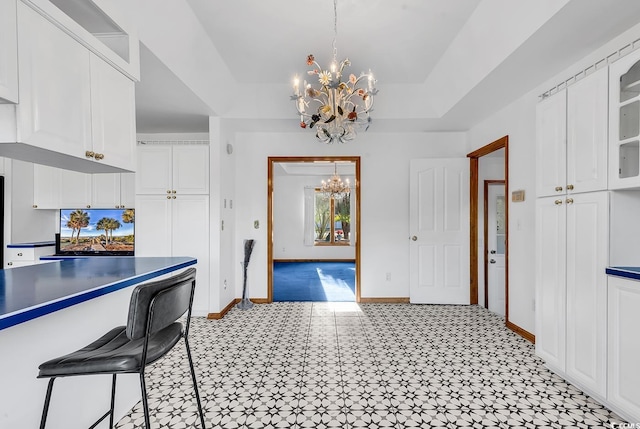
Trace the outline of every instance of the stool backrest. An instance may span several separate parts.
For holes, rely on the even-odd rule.
[[[172,324],[188,311],[190,315],[195,285],[196,268],[189,268],[181,273],[165,279],[139,285],[133,291],[130,302],[126,333],[129,339],[138,339],[158,331]],[[149,332],[146,331],[149,325]]]

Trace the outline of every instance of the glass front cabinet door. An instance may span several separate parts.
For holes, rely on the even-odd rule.
[[[617,61],[610,66],[610,97],[609,104],[610,108],[609,139],[609,189],[627,189],[640,188],[640,51],[636,51]]]

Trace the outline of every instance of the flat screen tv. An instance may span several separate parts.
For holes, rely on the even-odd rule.
[[[123,256],[133,256],[135,240],[135,210],[130,208],[120,208],[116,209],[60,209],[59,240],[56,240],[57,247],[56,251],[57,255]]]

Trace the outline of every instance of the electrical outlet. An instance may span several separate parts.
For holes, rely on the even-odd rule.
[[[225,279],[223,283],[223,287],[224,285],[223,289],[226,290],[227,288],[227,280]]]

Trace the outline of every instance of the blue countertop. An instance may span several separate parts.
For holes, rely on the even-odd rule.
[[[606,270],[606,274],[636,280],[640,280],[640,267],[607,267]]]
[[[7,328],[74,305],[151,279],[195,264],[197,259],[189,257],[96,257],[64,260],[4,270],[0,270],[0,330]]]
[[[55,246],[55,242],[53,241],[43,241],[41,242],[19,243],[8,244],[6,248],[29,248],[44,247]]]

